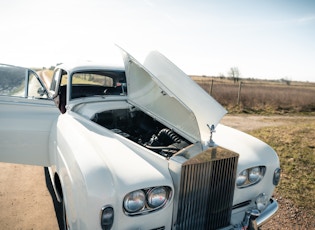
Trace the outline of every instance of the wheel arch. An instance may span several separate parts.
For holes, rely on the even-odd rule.
[[[61,202],[63,198],[63,194],[61,182],[59,176],[57,172],[55,172],[54,175],[54,184],[56,196],[58,201]]]

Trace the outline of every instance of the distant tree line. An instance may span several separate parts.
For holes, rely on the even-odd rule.
[[[239,67],[231,67],[228,72],[226,77],[223,73],[219,73],[219,75],[217,76],[210,76],[213,77],[218,77],[221,79],[227,79],[231,80],[235,83],[237,83],[241,80],[254,81],[258,79],[252,78],[241,78],[241,74],[239,69],[237,68]],[[281,82],[286,84],[287,85],[291,85],[292,80],[286,77],[285,78],[281,78],[277,80],[269,80],[267,81],[274,82]],[[206,75],[202,75],[202,77],[209,77]]]

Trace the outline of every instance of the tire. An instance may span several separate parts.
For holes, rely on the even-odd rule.
[[[66,211],[66,206],[63,198],[62,201],[62,223],[63,221],[62,225],[63,229],[61,230],[70,230],[70,228],[68,222]]]

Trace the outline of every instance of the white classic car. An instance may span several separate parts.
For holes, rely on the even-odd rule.
[[[158,52],[151,52],[142,65],[122,49],[125,67],[97,65],[89,63],[77,65],[59,65],[55,69],[49,89],[33,71],[16,66],[0,65],[0,161],[49,167],[49,172],[57,198],[63,205],[64,229],[171,229],[175,230],[202,229],[256,229],[270,219],[278,209],[278,204],[271,196],[280,179],[279,158],[272,148],[258,139],[219,123],[227,111],[177,67]]]

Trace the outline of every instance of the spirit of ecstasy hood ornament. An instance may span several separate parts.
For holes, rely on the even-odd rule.
[[[208,124],[207,125],[210,131],[210,136],[208,144],[209,142],[209,147],[213,147],[214,145],[214,143],[212,138],[214,131],[215,133],[215,127],[213,123],[211,126]]]

